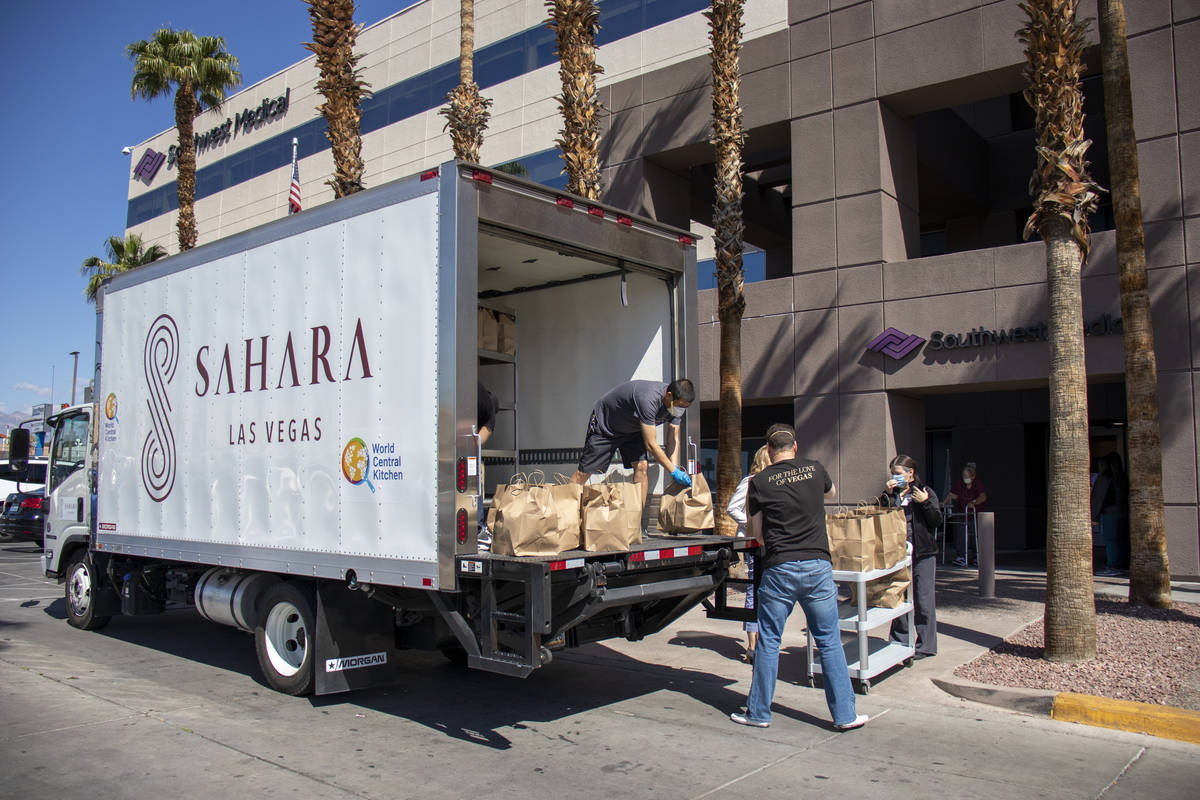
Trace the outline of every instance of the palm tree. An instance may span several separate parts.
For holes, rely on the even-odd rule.
[[[1138,157],[1132,107],[1124,9],[1121,0],[1100,0],[1099,11],[1106,119],[1120,282],[1120,293],[1124,336],[1128,434],[1131,555],[1129,601],[1167,608],[1172,604],[1165,531],[1160,428],[1158,418],[1158,387],[1141,210]]]
[[[130,98],[142,97],[147,100],[174,93],[176,127],[179,135],[177,192],[179,211],[177,226],[180,250],[185,251],[195,246],[197,236],[194,207],[195,193],[195,146],[193,122],[204,108],[219,108],[228,93],[240,86],[241,80],[237,59],[225,50],[223,37],[196,36],[192,31],[164,28],[155,32],[150,39],[135,42],[127,46],[127,52],[135,64]]]
[[[316,87],[326,100],[319,108],[327,123],[326,137],[330,141],[334,162],[334,178],[326,182],[334,189],[336,199],[362,190],[363,161],[361,155],[361,100],[370,94],[368,84],[361,79],[357,64],[361,57],[353,52],[357,36],[363,26],[354,24],[355,3],[351,0],[304,0],[308,4],[314,41],[304,46],[316,55],[320,76]]]
[[[480,147],[490,114],[488,110],[492,101],[480,95],[478,86],[473,77],[474,25],[474,0],[461,0],[460,9],[460,83],[446,96],[449,104],[438,112],[447,117],[446,129],[450,131],[455,159],[480,164]]]
[[[89,277],[85,292],[88,302],[95,303],[99,288],[108,279],[118,274],[143,266],[166,256],[167,252],[162,246],[155,244],[145,248],[140,234],[128,234],[125,238],[111,236],[104,242],[108,260],[106,261],[96,256],[89,257],[82,262],[81,274]]]
[[[567,191],[591,199],[598,199],[601,186],[598,154],[600,105],[597,93],[596,76],[604,71],[596,63],[595,37],[599,27],[599,11],[594,0],[547,0],[546,5],[550,12],[549,26],[556,34],[562,92],[557,98],[563,120],[561,135],[557,141],[568,178]]]
[[[1047,589],[1044,619],[1046,659],[1056,661],[1080,661],[1095,658],[1097,648],[1089,506],[1089,450],[1087,396],[1080,272],[1088,252],[1088,215],[1097,207],[1099,187],[1088,176],[1086,152],[1091,142],[1084,138],[1083,98],[1080,79],[1083,68],[1084,26],[1075,19],[1078,0],[1028,0],[1021,4],[1029,19],[1017,35],[1025,47],[1025,98],[1035,112],[1037,163],[1030,185],[1035,207],[1025,227],[1026,238],[1037,228],[1045,244],[1048,281],[1050,363],[1049,368],[1050,420],[1047,552]]]
[[[741,325],[745,304],[743,288],[742,148],[745,140],[739,96],[743,0],[712,0],[707,16],[710,24],[712,70],[713,135],[710,141],[716,149],[714,236],[720,329],[718,440],[716,507],[722,509],[717,520],[717,531],[726,535],[735,535],[737,523],[723,511],[741,478],[742,419]]]

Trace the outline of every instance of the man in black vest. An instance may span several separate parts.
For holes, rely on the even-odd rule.
[[[754,661],[752,684],[745,713],[735,712],[730,718],[738,724],[764,728],[770,726],[772,701],[776,685],[780,642],[788,616],[799,601],[820,654],[824,688],[835,728],[842,731],[862,727],[869,717],[856,714],[855,699],[840,638],[837,598],[825,524],[824,497],[835,494],[835,487],[824,467],[815,460],[797,457],[796,433],[790,425],[776,424],[767,431],[767,448],[772,463],[750,481],[748,492],[749,533],[762,544],[762,577],[757,593],[759,640]]]

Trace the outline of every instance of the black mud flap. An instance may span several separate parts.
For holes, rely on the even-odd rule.
[[[367,597],[364,593],[333,584],[322,584],[317,590],[315,667],[316,671],[315,695],[325,695],[393,683],[397,674],[393,608]]]

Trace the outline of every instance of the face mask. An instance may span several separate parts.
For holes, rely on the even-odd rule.
[[[965,478],[964,477],[963,482],[965,486],[969,487],[973,484],[973,479],[969,478]]]
[[[668,410],[672,417],[676,419],[680,419],[684,414],[685,409],[679,407],[671,406]]]
[[[894,480],[898,488],[904,488],[907,484],[907,479],[905,475],[901,474],[894,474],[890,476],[890,479]]]

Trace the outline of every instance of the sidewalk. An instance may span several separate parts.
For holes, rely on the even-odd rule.
[[[937,582],[938,655],[872,678],[870,695],[962,708],[964,701],[979,702],[1016,712],[1098,724],[1078,715],[1054,714],[1056,691],[980,685],[953,675],[955,670],[1044,615],[1045,573],[1041,565],[1032,563],[995,571],[995,599],[980,599],[977,570],[939,566]],[[688,613],[666,631],[636,645],[630,655],[660,663],[678,663],[681,648],[687,648],[686,664],[691,668],[748,680],[752,668],[743,661],[745,638],[740,623],[706,618],[702,608]],[[790,618],[781,647],[779,680],[804,685],[807,671],[803,616],[798,608]],[[1096,593],[1125,597],[1128,590],[1127,579],[1096,578]],[[1200,584],[1173,583],[1173,595],[1177,601],[1200,603]],[[1074,694],[1076,706],[1101,706],[1107,716],[1124,701],[1110,701]],[[1133,711],[1118,707],[1116,715],[1128,717]],[[736,604],[740,595],[730,592],[730,605]],[[626,643],[613,642],[608,644],[622,650]],[[1150,710],[1172,710],[1166,706],[1151,706]],[[884,637],[887,631],[880,629],[872,633]],[[1141,730],[1136,724],[1124,730]],[[1186,715],[1197,713],[1179,709]]]

